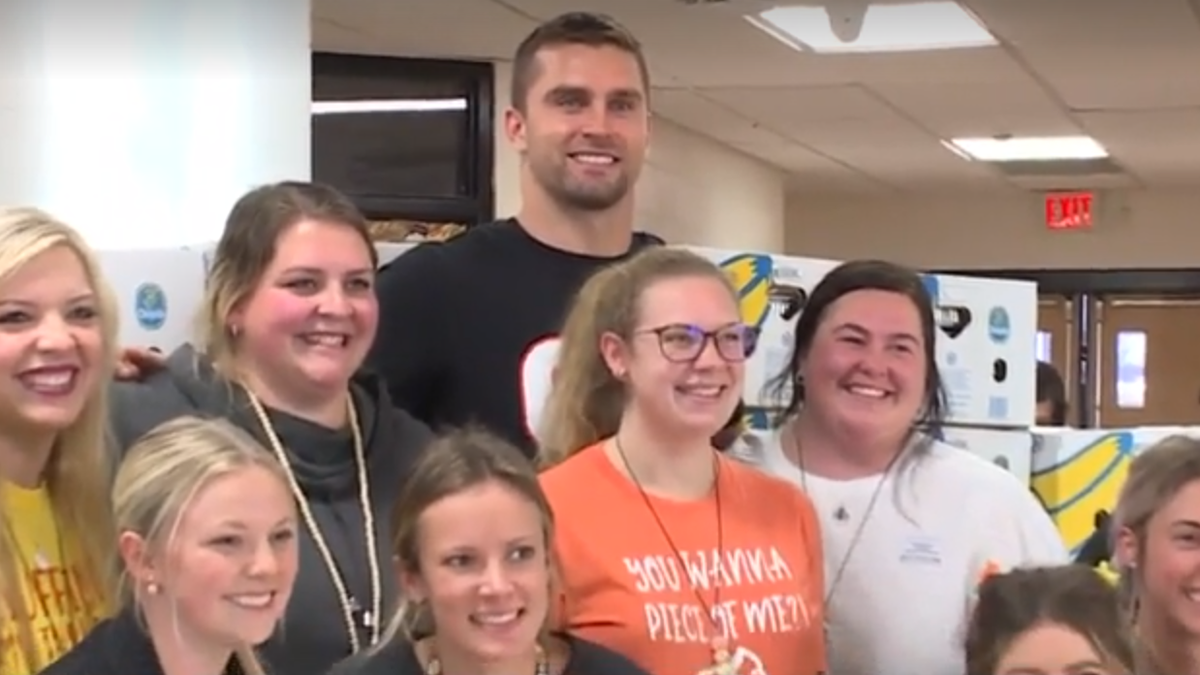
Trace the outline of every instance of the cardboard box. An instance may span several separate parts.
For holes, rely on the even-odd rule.
[[[1154,443],[1175,434],[1200,435],[1200,430],[1186,427],[1141,427],[1122,429],[1087,429],[1037,428],[1033,429],[1032,486],[1050,513],[1070,550],[1075,553],[1094,532],[1097,513],[1101,511],[1113,512],[1132,457]]]
[[[151,348],[168,353],[185,343],[194,341],[196,334],[196,318],[203,299],[205,274],[205,253],[203,247],[182,247],[173,249],[99,250],[96,254],[104,275],[115,293],[120,315],[118,345]]]
[[[1030,431],[1017,429],[1003,430],[955,427],[946,427],[943,432],[943,440],[949,444],[960,448],[999,466],[1013,474],[1025,485],[1029,485],[1031,480],[1033,447],[1035,441]]]
[[[839,261],[811,258],[776,256],[760,253],[689,247],[717,264],[728,273],[739,294],[743,321],[759,329],[760,334],[757,351],[746,364],[745,404],[754,407],[769,407],[783,404],[791,394],[790,382],[785,384],[777,396],[768,386],[786,368],[794,341],[792,333],[796,319],[803,310],[811,291],[824,275],[839,265]]]
[[[1036,387],[1037,287],[1032,282],[940,275],[924,275],[924,282],[935,302],[938,324],[936,347],[937,360],[949,403],[949,421],[955,424],[1029,428],[1035,421]]]

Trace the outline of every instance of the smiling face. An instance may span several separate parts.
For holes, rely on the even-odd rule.
[[[916,303],[901,293],[878,290],[857,290],[845,294],[828,306],[820,321],[807,354],[801,362],[800,371],[804,383],[805,403],[827,423],[865,441],[904,435],[917,418],[926,398],[926,381],[930,365],[926,356],[926,341]]]
[[[742,395],[746,355],[754,346],[754,334],[742,323],[737,302],[726,283],[712,276],[683,276],[659,280],[645,289],[639,299],[637,321],[631,335],[625,338],[610,334],[602,336],[600,348],[611,373],[626,384],[631,407],[666,431],[685,437],[710,438],[726,426]]]
[[[419,516],[417,525],[418,557],[417,570],[403,573],[402,580],[408,599],[427,603],[437,628],[437,650],[444,655],[453,652],[458,660],[476,663],[495,663],[527,656],[534,646],[549,609],[550,566],[546,538],[546,520],[534,502],[502,482],[493,479],[436,501]]]
[[[1139,545],[1127,531],[1120,534],[1118,541],[1118,551],[1124,559],[1137,562],[1136,570],[1140,583],[1143,611],[1154,611],[1170,625],[1194,639],[1200,636],[1200,481],[1193,481],[1183,487],[1152,516],[1147,524],[1144,539]]]
[[[298,565],[295,505],[289,489],[277,475],[260,466],[248,466],[216,478],[203,487],[186,506],[176,527],[162,547],[149,553],[151,564],[138,572],[143,581],[154,581],[162,591],[144,598],[143,603],[160,603],[178,618],[185,637],[203,644],[232,648],[262,643],[270,636],[281,619],[289,600]]]
[[[631,195],[645,159],[649,133],[649,112],[644,81],[635,55],[620,48],[604,45],[566,44],[545,47],[536,54],[536,73],[523,104],[505,112],[506,133],[516,149],[524,156],[534,181],[551,198],[568,207],[585,211],[606,211]]]
[[[1033,627],[1017,636],[1004,652],[997,665],[994,675],[1124,675],[1124,671],[1101,656],[1086,637],[1067,627],[1051,623],[1045,623]]]
[[[302,392],[324,391],[344,388],[353,373],[360,367],[375,336],[378,319],[378,305],[373,287],[375,273],[369,246],[357,230],[341,224],[304,220],[285,230],[277,242],[275,254],[253,292],[228,319],[239,336],[238,348],[242,370],[257,374],[260,380]]]
[[[49,249],[32,259],[0,284],[0,368],[6,376],[0,390],[0,418],[7,427],[57,432],[73,423],[98,385],[104,343],[99,302],[81,259],[68,246],[60,245]]]

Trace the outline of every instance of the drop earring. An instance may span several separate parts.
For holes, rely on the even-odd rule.
[[[153,581],[149,581],[146,585],[146,590],[148,594],[152,595],[156,595],[160,592],[160,587],[157,583]]]

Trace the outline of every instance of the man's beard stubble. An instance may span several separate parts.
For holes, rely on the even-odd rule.
[[[591,212],[604,211],[610,209],[621,201],[630,191],[630,179],[625,171],[619,170],[613,181],[605,183],[578,181],[571,177],[565,161],[556,167],[539,167],[536,163],[531,165],[535,177],[544,190],[557,202],[574,210]]]

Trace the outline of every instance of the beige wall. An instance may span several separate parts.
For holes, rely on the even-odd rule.
[[[638,186],[638,226],[658,233],[671,243],[701,246],[782,252],[785,244],[785,195],[782,174],[764,163],[683,129],[658,118],[654,125],[649,161]]]
[[[787,201],[787,250],[790,254],[833,258],[882,257],[925,268],[1132,268],[1200,266],[1200,193],[1178,190],[1146,190],[1102,194],[1098,197],[1095,227],[1092,232],[1050,232],[1045,229],[1041,196],[1036,194],[1003,197],[991,196],[821,199],[791,195]]]
[[[650,155],[637,189],[637,227],[656,233],[673,243],[724,248],[782,251],[784,246],[785,196],[782,174],[766,164],[661,119],[656,119],[653,126]],[[497,214],[503,217],[515,213],[520,205],[519,178],[520,157],[507,145],[502,125],[502,112],[508,104],[507,95],[511,71],[508,64],[501,63],[496,66],[497,130],[495,177]]]

